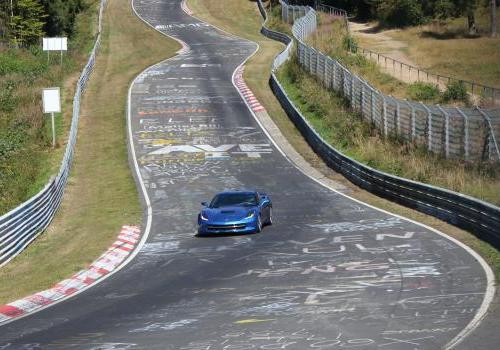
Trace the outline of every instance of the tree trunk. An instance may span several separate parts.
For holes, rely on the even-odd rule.
[[[468,9],[467,12],[468,27],[469,31],[469,35],[476,35],[477,33],[477,31],[475,19],[474,9]]]
[[[494,38],[496,37],[497,33],[496,14],[496,0],[491,0],[491,37]]]

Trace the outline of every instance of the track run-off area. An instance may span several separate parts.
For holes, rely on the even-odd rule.
[[[256,44],[230,35],[189,15],[182,9],[180,0],[133,0],[132,4],[138,16],[148,25],[184,43],[184,48],[179,55],[147,69],[136,78],[130,89],[128,119],[131,166],[143,197],[144,215],[143,236],[133,259],[119,271],[85,292],[42,311],[0,327],[0,349],[166,349],[170,350],[323,349],[449,349],[474,330],[484,315],[493,296],[492,273],[480,257],[462,244],[430,228],[366,205],[313,180],[294,166],[262,129],[251,108],[259,105],[244,101],[235,81],[236,71],[258,48]],[[273,200],[274,224],[256,235],[195,237],[197,215],[201,201],[209,200],[217,191],[241,188],[267,192]]]

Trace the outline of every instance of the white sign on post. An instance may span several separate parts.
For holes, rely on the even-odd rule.
[[[59,87],[49,88],[43,89],[43,113],[51,113],[52,129],[53,148],[55,148],[56,143],[55,128],[54,113],[61,113],[61,108],[60,89]]]
[[[54,38],[43,38],[43,51],[67,51],[67,38],[65,37],[58,37]]]
[[[53,88],[49,88],[43,89],[43,107],[44,113],[59,113],[61,112],[60,89],[59,87],[55,87]]]
[[[61,57],[61,68],[62,66],[63,51],[67,51],[67,38],[65,37],[56,37],[54,38],[43,38],[43,51],[47,51],[48,59],[48,63],[50,63],[50,51],[60,51]]]

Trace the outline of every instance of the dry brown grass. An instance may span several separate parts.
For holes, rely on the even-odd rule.
[[[129,0],[110,0],[106,9],[102,48],[98,56],[96,69],[92,76],[83,101],[78,138],[73,168],[60,210],[50,228],[22,254],[0,270],[0,304],[49,287],[85,267],[108,248],[119,232],[121,225],[140,223],[141,211],[136,188],[129,168],[126,144],[126,105],[128,88],[133,78],[145,68],[174,54],[181,47],[176,42],[147,27],[132,13]]]
[[[477,14],[478,25],[481,30],[481,37],[467,37],[466,19],[462,18],[415,27],[404,29],[383,31],[382,33],[404,43],[406,47],[403,52],[421,68],[437,74],[447,75],[473,81],[491,86],[500,87],[500,36],[493,38],[488,37],[487,30],[489,23],[488,12],[482,8]],[[377,50],[377,41],[363,40],[359,38],[361,46]],[[498,26],[500,27],[500,9],[497,13]]]

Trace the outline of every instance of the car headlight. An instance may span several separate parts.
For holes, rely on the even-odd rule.
[[[203,211],[202,213],[201,211],[200,216],[201,220],[206,221],[208,221],[208,218],[205,216],[204,215]]]
[[[255,214],[255,213],[254,211],[250,211],[245,218],[248,219],[252,218]]]

